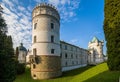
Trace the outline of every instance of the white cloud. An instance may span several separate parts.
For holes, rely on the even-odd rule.
[[[22,42],[24,43],[25,47],[29,48],[31,45],[31,36],[32,34],[31,30],[32,28],[31,15],[33,7],[32,6],[34,5],[31,5],[32,2],[32,0],[28,1],[31,3],[26,7],[23,7],[25,6],[21,3],[23,2],[18,2],[18,0],[2,0],[2,5],[4,9],[4,15],[3,15],[5,19],[7,24],[8,24],[8,35],[11,35],[13,39],[14,47],[14,48],[20,44]],[[79,6],[80,1],[78,0],[73,0],[75,1],[71,0],[46,0],[44,1],[52,4],[56,6],[60,13],[62,21],[65,22],[69,22],[72,17],[72,20],[74,20],[76,15],[75,8],[76,10]],[[38,3],[42,2],[42,0],[34,0],[33,1],[37,1],[35,2]],[[77,40],[71,40],[72,43],[77,43]]]
[[[71,43],[75,43],[79,41],[78,39],[74,39],[70,40]]]
[[[56,6],[60,4],[60,0],[49,0],[49,2]]]
[[[21,11],[25,11],[25,8],[21,6],[18,6],[18,9]]]
[[[28,48],[31,46],[31,32],[32,34],[31,29],[31,24],[30,17],[31,19],[30,15],[31,16],[29,11],[27,9],[20,5],[18,7],[14,8],[15,5],[12,5],[16,3],[9,3],[9,0],[6,0],[2,2],[2,6],[4,10],[4,12],[3,16],[5,19],[7,24],[8,30],[8,35],[11,35],[13,39],[14,47],[15,49],[15,47],[20,45],[21,41],[22,42],[26,45],[24,46]],[[10,8],[11,5],[11,10]]]

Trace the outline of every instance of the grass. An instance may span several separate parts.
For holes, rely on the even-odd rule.
[[[63,72],[63,75],[60,77],[54,79],[44,80],[34,80],[31,78],[30,69],[26,69],[26,70],[25,74],[19,75],[17,77],[15,81],[16,82],[119,82],[120,71],[109,71],[106,63],[101,63],[103,64],[100,64],[96,66],[90,66],[84,67],[70,71],[66,72]]]

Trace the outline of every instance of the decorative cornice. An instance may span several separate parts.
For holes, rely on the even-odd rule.
[[[37,43],[49,43],[59,45],[61,44],[53,42],[49,42],[45,41],[47,42],[43,41],[44,42],[40,41],[42,42],[36,42],[31,44],[33,45]]]

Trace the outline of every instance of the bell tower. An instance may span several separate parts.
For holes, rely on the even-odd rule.
[[[53,5],[45,3],[42,3],[38,5],[33,9],[32,16],[32,47],[32,53],[33,57],[31,59],[31,75],[33,78],[34,79],[47,79],[57,77],[61,75],[62,74],[61,69],[60,51],[60,30],[60,16],[57,10]]]

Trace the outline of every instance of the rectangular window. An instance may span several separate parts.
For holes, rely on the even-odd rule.
[[[51,42],[54,42],[54,36],[52,34],[51,38]]]
[[[66,61],[65,65],[67,66],[68,64]]]
[[[35,63],[34,65],[33,63],[33,69],[37,68],[36,67]]]
[[[54,25],[55,24],[51,23],[51,29],[54,29]]]
[[[51,54],[54,54],[55,49],[51,49]]]
[[[67,50],[67,45],[65,45],[65,50]]]
[[[71,58],[73,58],[73,54],[71,54]]]
[[[65,58],[67,58],[67,53],[65,53]]]
[[[36,36],[34,36],[34,44],[36,41]]]
[[[71,47],[71,52],[73,49],[73,47]]]
[[[37,23],[34,24],[34,29],[36,29],[37,25]]]
[[[33,55],[37,55],[37,51],[35,47],[33,50]]]

